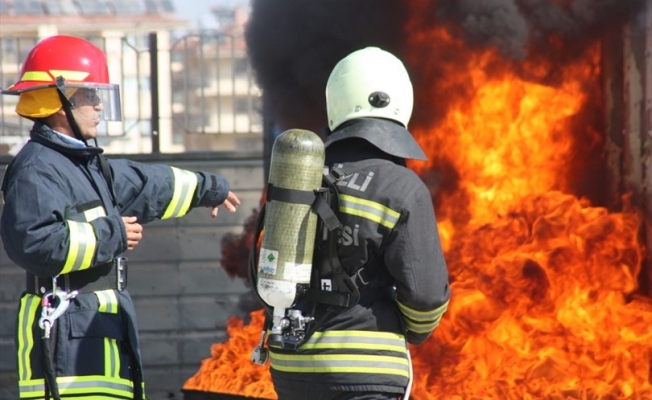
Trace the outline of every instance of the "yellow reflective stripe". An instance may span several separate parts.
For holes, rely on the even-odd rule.
[[[19,381],[25,381],[30,379],[32,375],[32,371],[30,357],[31,352],[34,346],[34,337],[32,328],[34,323],[41,300],[39,296],[27,294],[21,298],[18,320],[17,352],[18,358],[18,375]]]
[[[105,375],[108,376],[119,378],[120,372],[120,354],[118,348],[118,343],[116,339],[108,338],[104,338],[104,351]],[[97,291],[94,292],[98,298],[99,304],[98,311],[113,314],[118,314],[119,305],[115,290],[110,289],[109,290]]]
[[[391,351],[405,353],[406,351],[406,342],[404,336],[399,334],[387,332],[349,331],[327,331],[325,332],[315,332],[300,348],[301,350],[316,349],[352,349],[375,350]]]
[[[52,82],[54,81],[52,76],[50,76],[47,72],[41,71],[26,71],[23,75],[20,80],[23,81],[33,81]]]
[[[437,327],[443,315],[447,309],[449,303],[448,301],[436,309],[428,311],[418,311],[408,307],[401,303],[397,302],[400,311],[405,318],[404,319],[407,329],[416,333],[429,333]]]
[[[72,221],[67,221],[70,237],[70,242],[66,262],[60,274],[64,274],[89,268],[96,250],[97,240],[92,225],[88,223]]]
[[[119,378],[120,374],[120,359],[117,340],[110,338],[104,338],[104,349],[105,371],[105,375],[113,377]]]
[[[91,375],[89,376],[59,377],[56,380],[59,387],[59,391],[62,396],[81,395],[88,395],[90,399],[96,399],[133,398],[133,382],[127,379],[112,377],[108,377],[97,375]],[[34,379],[36,380],[20,381],[19,384],[20,398],[40,397],[44,397],[44,379]]]
[[[409,364],[407,359],[403,357],[353,354],[339,355],[323,354],[319,355],[309,354],[280,354],[270,351],[271,359],[271,367],[279,371],[289,372],[312,373],[347,373],[370,374],[383,374],[396,375],[409,378]]]
[[[88,72],[84,71],[62,70],[49,70],[50,73],[56,78],[60,76],[67,80],[79,81],[83,81],[89,74]]]
[[[401,214],[379,203],[352,196],[343,194],[338,195],[340,201],[339,208],[340,212],[365,218],[391,229],[397,224]]]
[[[98,298],[99,304],[98,310],[101,312],[113,314],[117,314],[118,310],[118,300],[114,290],[112,289],[107,289],[109,290],[97,291],[94,292]]]
[[[198,184],[198,180],[196,174],[193,172],[171,167],[174,177],[174,192],[171,200],[166,210],[163,215],[162,219],[175,218],[184,216],[188,211],[189,209]]]
[[[102,206],[98,206],[98,207],[84,211],[84,215],[86,219],[87,222],[90,222],[100,217],[105,217],[106,213],[103,207]]]
[[[315,333],[303,344],[299,348],[299,352],[291,354],[281,354],[274,352],[274,348],[270,346],[271,366],[278,371],[306,373],[350,373],[381,374],[397,375],[403,377],[409,377],[409,365],[407,355],[407,346],[404,335],[388,332],[356,331],[326,331]],[[306,354],[303,350],[327,350],[330,354]],[[333,354],[333,352],[341,352],[352,349],[357,350],[356,354]],[[369,352],[383,352],[383,355],[369,354]]]

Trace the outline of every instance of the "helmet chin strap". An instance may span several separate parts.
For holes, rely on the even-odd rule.
[[[68,122],[71,129],[76,139],[80,140],[88,147],[88,143],[81,133],[81,131],[73,115],[72,110],[73,106],[69,99],[65,95],[63,85],[64,87],[64,79],[61,75],[56,79],[59,97]]]

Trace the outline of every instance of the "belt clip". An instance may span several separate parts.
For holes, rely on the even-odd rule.
[[[119,257],[115,260],[116,276],[116,289],[119,291],[123,291],[127,286],[127,265],[128,257]]]
[[[362,278],[362,273],[364,270],[364,268],[362,268],[358,270],[356,274],[358,279],[359,279],[362,284],[365,285],[369,284],[369,281],[365,281],[363,277]]]
[[[43,294],[41,301],[41,317],[38,322],[39,326],[43,331],[43,338],[49,339],[51,334],[51,330],[55,322],[67,309],[71,300],[79,293],[75,291],[68,293],[58,288],[56,282],[57,278],[56,276],[52,278],[52,290]]]

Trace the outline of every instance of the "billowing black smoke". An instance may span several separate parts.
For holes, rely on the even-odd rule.
[[[501,57],[494,57],[483,65],[483,72],[491,77],[509,71],[522,79],[550,86],[563,82],[565,67],[570,63],[590,56],[596,42],[608,43],[613,57],[618,57],[624,22],[641,23],[635,18],[645,4],[645,0],[252,0],[252,12],[246,34],[252,65],[264,94],[264,114],[268,144],[273,138],[269,124],[273,123],[277,132],[292,128],[308,129],[318,133],[326,126],[325,87],[330,71],[339,60],[352,51],[368,46],[377,46],[392,52],[404,61],[412,79],[415,93],[415,105],[409,129],[434,130],[451,108],[463,110],[475,94],[470,69],[475,65],[477,50],[494,49]],[[604,159],[604,144],[595,132],[605,132],[603,87],[598,84],[584,89],[591,102],[570,121],[576,144],[568,166],[575,179],[573,193],[591,199],[595,205],[605,205],[610,202],[603,183],[609,167]],[[439,193],[456,191],[457,179],[449,159],[436,159],[434,168],[446,177],[436,185]],[[452,40],[433,33],[445,31]]]
[[[445,26],[454,36],[465,40],[470,47],[495,47],[507,59],[517,60],[542,58],[559,60],[559,65],[564,65],[564,58],[580,57],[586,43],[605,33],[607,26],[614,26],[628,18],[644,4],[642,0],[364,0],[252,0],[252,12],[246,35],[251,61],[259,83],[265,94],[265,112],[281,129],[296,128],[310,129],[317,132],[326,125],[324,90],[329,73],[337,61],[352,51],[367,46],[379,46],[403,58],[406,46],[406,24],[408,20],[424,26]],[[419,98],[420,83],[446,79],[438,68],[420,68],[406,63],[415,83],[416,98]],[[423,57],[454,57],[443,49],[437,49],[437,54],[433,54],[434,49],[423,47]],[[555,34],[565,43],[563,49],[550,45],[550,39]],[[411,15],[415,3],[426,4],[421,15]],[[416,111],[416,120],[429,117]],[[413,26],[411,31],[419,31],[419,26]],[[553,70],[546,79],[554,77]]]
[[[252,12],[246,33],[246,38],[252,64],[265,95],[266,111],[282,129],[295,128],[310,129],[318,133],[326,124],[325,101],[324,96],[326,81],[331,70],[338,61],[352,51],[368,46],[378,46],[397,53],[404,41],[403,26],[407,17],[407,7],[401,1],[393,0],[252,0]]]
[[[532,54],[548,53],[550,35],[557,35],[571,46],[581,48],[607,27],[622,22],[624,18],[629,18],[636,9],[641,7],[643,1],[599,0],[564,0],[560,1],[546,0],[442,0],[437,6],[437,16],[440,21],[449,23],[472,44],[483,46],[496,46],[503,55],[510,58],[522,59]],[[577,54],[572,51],[566,54]]]

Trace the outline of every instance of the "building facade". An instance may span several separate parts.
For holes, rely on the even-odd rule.
[[[122,93],[123,122],[103,125],[106,135],[100,138],[100,144],[109,153],[146,153],[155,152],[176,153],[188,151],[227,150],[262,148],[262,126],[259,108],[261,94],[252,77],[243,36],[247,15],[247,8],[215,9],[215,17],[219,19],[218,29],[193,30],[187,22],[176,17],[171,3],[165,0],[57,1],[0,0],[0,18],[2,37],[0,41],[0,86],[6,88],[18,80],[21,63],[32,46],[45,37],[61,33],[80,36],[92,41],[106,52],[111,80],[120,85]],[[17,97],[3,96],[0,100],[0,154],[15,154],[27,140],[31,123],[14,114]]]

